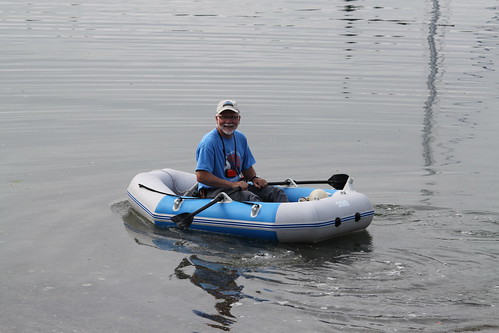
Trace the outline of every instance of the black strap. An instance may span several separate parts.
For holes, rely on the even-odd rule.
[[[235,151],[235,161],[234,159],[235,166],[234,164],[236,173],[239,177],[239,173],[237,169],[237,158],[238,160],[237,151],[237,143],[235,135],[235,131],[233,134],[233,135]],[[217,128],[217,132],[222,142],[223,148],[223,152],[225,160],[227,161],[227,156],[224,141],[222,136],[218,130]]]
[[[177,197],[181,197],[184,199],[203,199],[199,197],[185,197],[173,194],[171,194],[159,191],[151,188],[139,183],[138,185],[140,188],[144,188],[153,192],[170,196]],[[254,205],[254,203],[243,201],[237,201],[239,202],[250,205]]]
[[[151,188],[147,186],[142,184],[138,184],[139,188],[144,188],[150,191],[161,194],[169,196],[178,197],[183,197],[183,199],[198,199],[195,197],[184,197],[180,195],[172,194],[164,192],[154,189]]]

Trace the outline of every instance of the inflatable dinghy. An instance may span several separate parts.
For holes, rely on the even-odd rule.
[[[194,174],[167,168],[138,174],[132,180],[127,190],[129,201],[134,210],[159,227],[174,227],[184,217],[189,219],[189,229],[194,230],[268,240],[276,242],[318,242],[365,229],[370,225],[374,215],[373,207],[367,196],[355,191],[352,186],[353,181],[350,177],[342,188],[322,189],[297,186],[303,183],[309,184],[314,182],[296,182],[289,179],[281,184],[290,201],[285,203],[253,202],[245,202],[233,201],[224,191],[215,198],[200,198],[185,194],[196,185],[196,178]]]

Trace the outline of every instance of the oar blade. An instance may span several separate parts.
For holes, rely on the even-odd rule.
[[[348,180],[349,176],[346,174],[336,174],[329,178],[328,180],[328,184],[334,188],[334,189],[341,190],[344,188]]]
[[[176,215],[171,217],[171,220],[177,225],[180,230],[184,231],[188,229],[192,223],[194,218],[193,214],[189,213],[180,213],[182,214]]]

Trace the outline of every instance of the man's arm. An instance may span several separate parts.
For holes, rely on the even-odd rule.
[[[201,170],[196,170],[197,181],[206,185],[217,188],[235,188],[240,187],[244,190],[248,189],[248,185],[245,181],[231,182],[220,178],[207,171]]]

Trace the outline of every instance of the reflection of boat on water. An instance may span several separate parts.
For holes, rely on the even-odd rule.
[[[373,207],[367,196],[353,190],[350,177],[342,189],[319,189],[299,187],[293,181],[289,181],[289,185],[282,187],[291,201],[286,203],[266,202],[246,202],[232,201],[227,195],[219,200],[207,199],[185,195],[197,182],[194,174],[171,169],[161,169],[139,174],[134,177],[127,190],[130,204],[137,212],[159,227],[170,227],[175,226],[172,218],[195,212],[190,229],[213,233],[235,235],[243,237],[270,240],[276,242],[319,242],[368,228],[374,215]],[[315,189],[324,192],[323,197],[308,201],[300,200],[310,196]]]
[[[121,217],[130,236],[137,244],[153,247],[157,249],[197,255],[223,257],[228,261],[251,267],[253,262],[258,267],[265,263],[266,253],[271,255],[267,258],[272,261],[272,265],[287,264],[291,260],[296,263],[297,257],[300,262],[306,262],[315,260],[322,261],[337,261],[340,255],[355,252],[370,252],[372,247],[372,238],[367,230],[361,231],[327,241],[307,244],[293,243],[286,243],[278,244],[268,241],[205,233],[183,232],[175,228],[159,228],[133,210],[128,202],[124,201],[113,205],[112,210]]]
[[[159,228],[133,210],[127,201],[113,204],[112,210],[121,217],[130,236],[137,244],[154,247],[161,250],[172,251],[189,254],[176,266],[173,274],[176,278],[189,281],[194,285],[202,289],[216,300],[215,307],[216,313],[210,313],[197,309],[193,309],[193,313],[202,318],[210,320],[208,325],[225,331],[236,322],[236,317],[231,313],[232,307],[243,299],[250,299],[255,302],[268,302],[262,295],[252,295],[244,292],[244,284],[246,279],[260,279],[269,280],[268,273],[269,267],[286,267],[311,263],[315,266],[325,262],[337,262],[348,263],[349,259],[347,254],[357,252],[371,252],[372,240],[368,232],[364,230],[332,240],[313,244],[299,244],[293,243],[281,244],[265,241],[204,233],[188,232],[183,232],[175,228]]]

